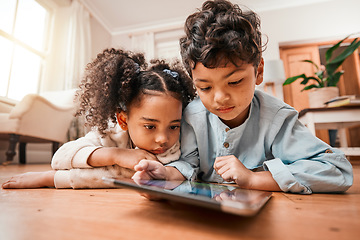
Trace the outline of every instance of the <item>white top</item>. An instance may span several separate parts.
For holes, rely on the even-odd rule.
[[[127,131],[122,130],[117,123],[113,128],[109,128],[106,132],[106,134],[103,138],[97,131],[91,131],[85,136],[74,141],[68,142],[61,146],[53,156],[51,165],[54,170],[56,170],[54,181],[56,188],[109,188],[109,185],[102,182],[102,177],[120,177],[118,176],[129,178],[134,174],[133,170],[121,167],[117,165],[95,168],[87,164],[88,157],[97,149],[103,147],[117,147],[123,149],[131,149],[131,141]],[[180,155],[180,145],[178,141],[174,146],[164,153],[156,155],[159,161],[165,164],[178,159]]]

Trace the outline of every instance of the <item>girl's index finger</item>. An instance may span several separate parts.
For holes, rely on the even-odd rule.
[[[141,160],[138,164],[134,166],[134,170],[137,171],[151,171],[156,169],[158,165],[158,164],[162,164],[158,162],[157,161],[144,159],[145,160]]]
[[[148,162],[150,161],[143,159],[145,160],[141,160],[138,164],[134,166],[134,170],[137,171],[144,171],[148,170],[149,164]]]

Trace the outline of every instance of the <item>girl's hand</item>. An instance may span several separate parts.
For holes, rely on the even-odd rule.
[[[184,178],[179,171],[172,167],[167,167],[163,166],[160,162],[156,161],[148,160],[143,160],[138,164],[137,164],[134,168],[136,172],[133,176],[132,179],[133,179],[135,183],[140,184],[141,180],[162,179],[170,180],[168,175],[171,174],[174,178],[174,180],[181,180],[179,181],[169,182],[168,181],[164,187],[166,189],[172,189],[176,187],[181,184],[184,179]],[[151,200],[161,200],[161,198],[155,196],[150,194],[146,194],[145,193],[141,194],[141,195]]]
[[[142,160],[146,159],[149,160],[153,160],[157,161],[156,156],[144,150],[138,149],[120,149],[116,147],[103,147],[95,150],[88,158],[87,163],[91,166],[96,167],[111,166],[115,164],[125,168],[134,169],[134,166],[138,164]]]
[[[134,170],[137,172],[133,175],[132,179],[137,180],[141,180],[160,179],[166,179],[166,172],[167,174],[166,168],[163,164],[157,161],[149,160],[141,160],[138,164],[134,166]]]
[[[155,155],[144,150],[140,149],[121,149],[121,153],[120,153],[115,156],[115,161],[114,159],[115,164],[119,165],[119,166],[135,170],[134,167],[139,164],[140,161],[145,160],[152,160],[162,165],[158,160]]]
[[[231,154],[230,156],[226,156],[218,157],[215,159],[214,166],[213,166],[216,172],[226,181],[235,181],[240,187],[245,188],[251,188],[251,181],[253,176],[253,172],[245,167],[241,162],[241,161]]]

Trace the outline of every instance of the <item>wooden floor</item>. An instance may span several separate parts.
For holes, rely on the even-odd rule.
[[[241,217],[199,208],[168,202],[149,201],[135,192],[123,189],[73,190],[42,189],[0,190],[0,240],[25,239],[140,239],[218,239],[318,239],[359,239],[360,227],[360,165],[355,165],[354,170],[354,185],[344,194],[323,194],[303,195],[279,193],[274,193],[272,198],[259,214],[253,217]],[[50,165],[18,165],[0,166],[0,184],[13,175],[29,171],[41,171],[50,169]]]

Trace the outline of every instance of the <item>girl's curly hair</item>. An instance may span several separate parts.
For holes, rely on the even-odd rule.
[[[152,60],[149,68],[142,53],[135,53],[118,49],[105,49],[102,53],[98,54],[95,60],[86,66],[84,77],[80,84],[80,88],[77,92],[76,97],[80,104],[75,116],[85,115],[87,125],[98,130],[100,134],[105,135],[105,130],[109,128],[109,122],[116,123],[116,113],[122,111],[130,111],[129,106],[136,101],[140,101],[143,94],[152,94],[148,91],[156,91],[169,94],[182,102],[184,108],[195,96],[195,90],[193,86],[192,81],[186,73],[180,63],[176,62],[170,65],[163,60]]]
[[[217,0],[213,1],[205,1],[201,9],[187,18],[185,24],[185,30],[186,36],[180,39],[181,53],[184,65],[189,74],[191,75],[191,69],[195,67],[196,63],[201,62],[205,67],[212,68],[218,67],[221,64],[223,59],[229,60],[236,65],[237,60],[241,60],[248,64],[252,64],[256,69],[260,62],[263,49],[261,38],[260,25],[260,20],[257,14],[250,10],[244,11],[237,5],[225,0]]]

